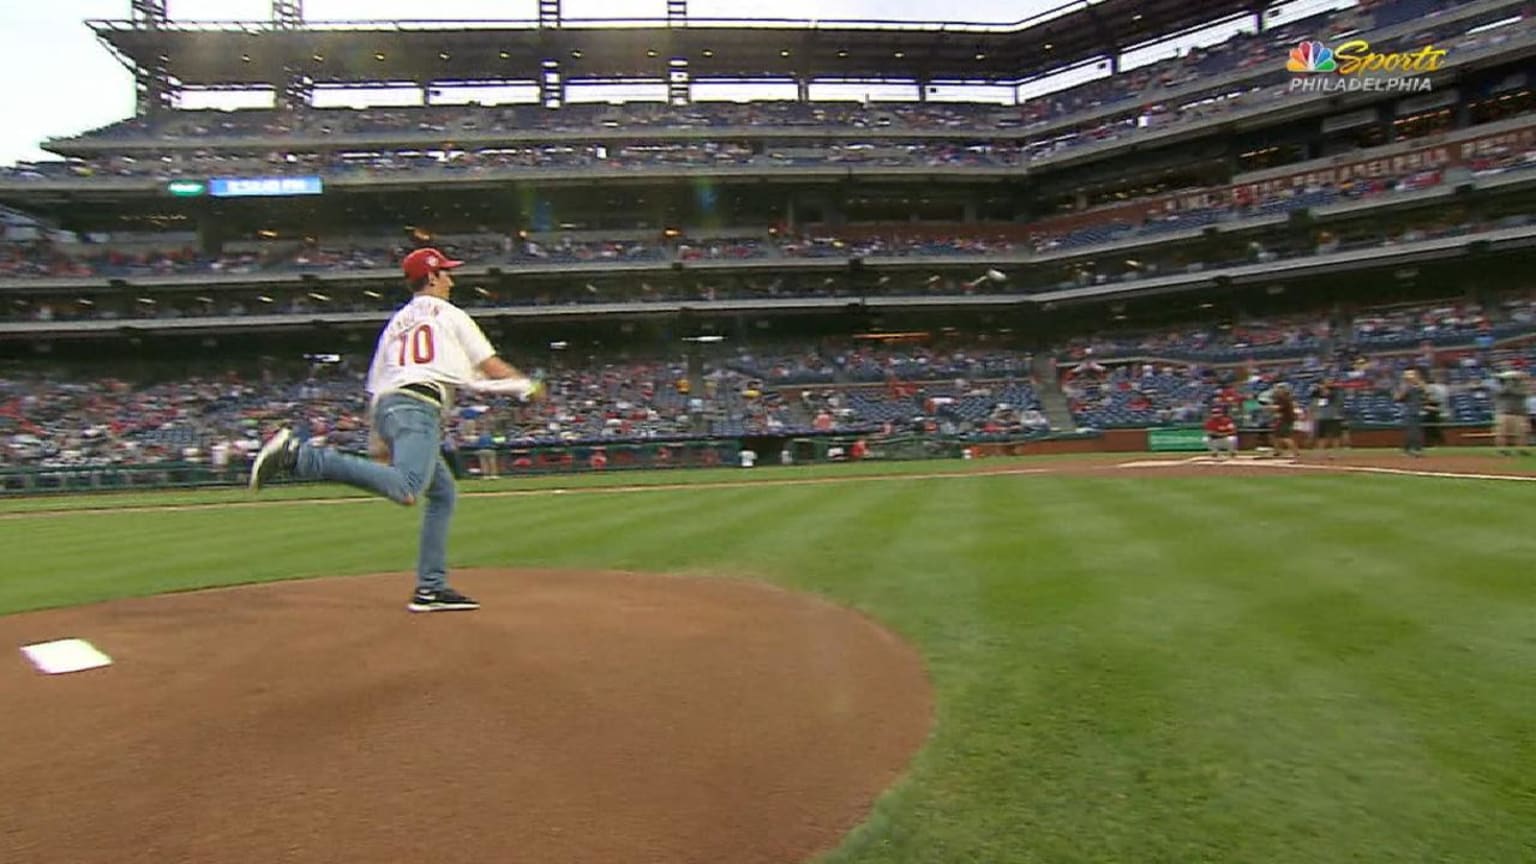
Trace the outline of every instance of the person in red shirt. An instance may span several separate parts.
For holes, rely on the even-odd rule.
[[[1233,418],[1219,405],[1212,408],[1211,412],[1204,424],[1206,446],[1218,460],[1224,458],[1235,458],[1238,447],[1237,427]]]

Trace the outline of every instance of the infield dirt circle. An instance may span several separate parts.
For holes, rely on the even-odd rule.
[[[404,608],[412,577],[400,574],[289,582],[134,599],[0,617],[0,641],[12,646],[72,637],[88,639],[114,659],[108,668],[55,676],[38,674],[13,647],[0,668],[0,774],[8,791],[0,823],[0,862],[272,864],[276,862],[798,862],[836,845],[905,769],[931,727],[932,695],[920,658],[909,646],[859,613],[813,598],[742,580],[613,573],[481,570],[456,572],[455,585],[486,603],[480,612],[410,615]]]

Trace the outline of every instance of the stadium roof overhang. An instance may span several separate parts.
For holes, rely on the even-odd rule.
[[[687,19],[684,25],[655,20],[565,22],[555,28],[532,21],[312,22],[299,29],[282,29],[269,22],[168,23],[153,27],[126,21],[91,20],[90,26],[126,61],[146,69],[161,65],[178,81],[192,86],[273,84],[303,74],[318,84],[535,80],[546,60],[558,60],[564,78],[665,78],[673,58],[686,58],[692,78],[916,78],[922,80],[1016,81],[1154,41],[1207,24],[1256,12],[1264,0],[1081,0],[1012,25],[914,22]]]

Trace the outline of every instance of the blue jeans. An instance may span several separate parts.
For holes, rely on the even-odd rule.
[[[304,445],[299,451],[295,474],[298,478],[337,481],[375,493],[403,505],[415,504],[424,494],[426,501],[421,531],[417,572],[417,590],[439,590],[447,585],[446,543],[457,494],[452,472],[441,455],[440,410],[411,396],[388,394],[380,398],[373,418],[379,436],[391,447],[392,461],[388,466],[330,449]]]

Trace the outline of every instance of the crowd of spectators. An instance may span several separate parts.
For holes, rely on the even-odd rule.
[[[1223,326],[1197,326],[1136,335],[1110,335],[1072,342],[1059,355],[1063,390],[1076,423],[1091,428],[1135,427],[1191,423],[1202,418],[1216,401],[1244,404],[1240,417],[1256,423],[1262,411],[1260,401],[1279,383],[1287,384],[1305,409],[1315,386],[1327,380],[1342,388],[1346,416],[1363,422],[1394,423],[1401,421],[1401,408],[1389,395],[1406,370],[1414,369],[1448,390],[1443,415],[1452,422],[1486,422],[1493,412],[1490,397],[1499,371],[1529,369],[1536,356],[1536,292],[1516,289],[1485,304],[1464,300],[1364,309],[1350,315],[1323,313],[1243,321]]]
[[[795,352],[759,352],[743,351],[725,362],[726,366],[763,380],[772,386],[841,383],[882,383],[893,379],[903,381],[984,380],[1024,378],[1030,375],[1031,355],[1011,350],[982,347],[936,347],[924,345],[888,346],[877,344],[850,344],[839,341],[809,346]]]
[[[548,399],[529,404],[462,391],[448,421],[450,446],[460,449],[687,440],[748,435],[841,434],[887,429],[999,433],[1046,428],[1028,380],[1028,356],[999,349],[923,349],[919,347],[856,347],[840,352],[824,343],[801,352],[765,357],[745,352],[711,362],[694,378],[684,360],[570,361],[537,371],[548,383]],[[185,461],[238,471],[276,423],[294,423],[309,436],[352,451],[367,447],[367,398],[362,387],[362,358],[345,357],[257,375],[232,374],[132,383],[112,377],[88,380],[63,368],[44,372],[15,369],[0,375],[0,467],[114,466]],[[793,388],[816,354],[825,354],[837,373],[823,381],[842,390]]]
[[[1078,226],[1066,231],[1051,231],[1051,219],[1023,232],[1011,225],[1006,235],[987,225],[913,226],[897,229],[841,232],[832,228],[783,233],[773,229],[694,237],[676,236],[603,240],[483,235],[440,243],[451,254],[478,266],[810,258],[986,257],[1048,254],[1153,238],[1223,222],[1266,216],[1433,187],[1445,179],[1442,170],[1408,171],[1397,177],[1356,178],[1337,183],[1277,189],[1255,199],[1234,194],[1234,186],[1192,191],[1199,196],[1164,195],[1165,206],[1149,206],[1140,218],[1125,219],[1122,208],[1107,209],[1097,220],[1091,211],[1078,217]],[[137,243],[103,245],[42,239],[10,240],[0,227],[0,279],[35,278],[137,277],[199,274],[237,276],[256,273],[357,272],[392,268],[406,248],[383,240],[334,244],[314,240],[235,244],[222,254],[208,255],[189,246],[156,249],[152,235]],[[1471,167],[1482,177],[1536,166],[1536,148],[1512,148],[1481,155]],[[1308,254],[1334,251],[1339,244],[1324,237]],[[1396,241],[1406,242],[1423,237],[1405,234]]]
[[[0,467],[79,467],[188,462],[238,470],[277,423],[294,423],[308,438],[358,452],[366,447],[367,407],[362,368],[367,358],[342,358],[340,363],[318,362],[301,371],[244,376],[235,374],[133,383],[115,378],[73,378],[67,370],[11,371],[0,375]],[[871,431],[887,417],[829,407],[823,395],[782,389],[759,374],[749,353],[739,362],[709,363],[699,377],[690,376],[684,360],[605,361],[595,357],[538,370],[548,385],[548,399],[529,404],[462,391],[448,421],[450,447],[467,450],[544,445],[693,440],[751,435]],[[919,417],[922,401],[961,392],[966,401],[932,406],[933,422],[1007,430],[1032,403],[1001,406],[959,378],[963,375],[989,376],[1006,364],[1006,352],[979,353],[862,350],[856,353],[863,365],[888,369],[887,379],[910,373],[928,383],[891,397],[905,400],[904,421]],[[835,379],[851,386],[870,377],[851,373]]]
[[[729,350],[707,360],[701,375],[691,375],[684,360],[563,358],[540,372],[549,383],[550,399],[529,405],[462,392],[448,423],[450,447],[471,450],[489,447],[693,440],[761,434],[854,433],[1025,436],[1050,432],[1030,354],[978,339],[939,344],[882,344],[833,340]],[[1332,380],[1344,391],[1346,417],[1366,423],[1397,423],[1401,412],[1389,393],[1406,369],[1418,368],[1447,389],[1445,416],[1456,422],[1486,422],[1495,374],[1536,365],[1536,291],[1510,291],[1481,304],[1463,299],[1343,312],[1336,310],[1136,334],[1108,334],[1069,343],[1056,353],[1062,391],[1077,427],[1108,428],[1197,422],[1218,399],[1251,420],[1276,384],[1289,384],[1306,410],[1314,384]],[[237,472],[275,423],[295,422],[309,437],[355,451],[365,447],[368,414],[359,358],[351,356],[290,371],[136,382],[33,368],[0,372],[0,467],[57,467],[194,462]]]
[[[1480,233],[1529,223],[1530,217],[1505,217],[1491,221],[1426,213],[1391,221],[1357,222],[1353,228],[1324,228],[1307,241],[1283,230],[1228,245],[1226,257],[1172,247],[1147,247],[1133,259],[1121,253],[1022,268],[1000,261],[992,268],[981,249],[997,256],[1014,247],[1006,237],[970,238],[938,230],[926,235],[914,230],[840,238],[821,235],[738,237],[709,240],[511,242],[486,239],[441,244],[450,252],[480,264],[544,257],[570,263],[605,263],[615,269],[552,279],[485,280],[468,271],[461,279],[454,301],[471,309],[567,306],[600,303],[644,303],[872,296],[954,296],[1027,293],[1259,263]],[[396,307],[405,294],[397,281],[317,287],[297,280],[244,285],[231,278],[220,284],[198,282],[167,288],[64,285],[10,293],[0,305],[0,321],[138,320],[341,313],[384,313]],[[94,261],[100,275],[232,273],[234,266],[203,272],[189,263],[201,260],[191,249],[168,253],[109,252],[77,257],[45,242],[0,244],[0,272],[67,275],[76,262]],[[977,258],[972,268],[935,267],[936,272],[817,272],[772,268],[702,271],[678,277],[659,265],[671,256],[694,260],[771,260],[778,257],[851,256],[875,250],[881,255],[923,255]],[[344,258],[347,268],[393,272],[404,248],[360,247],[334,252],[317,246],[278,257],[275,246],[263,253],[243,253],[253,259],[290,261],[313,272]],[[1208,353],[1195,339],[1156,344],[1162,351]],[[1254,348],[1262,356],[1284,348],[1265,341]],[[624,263],[651,263],[647,270],[626,274]],[[1105,346],[1106,351],[1140,350],[1129,346]],[[282,272],[251,267],[241,273]]]

